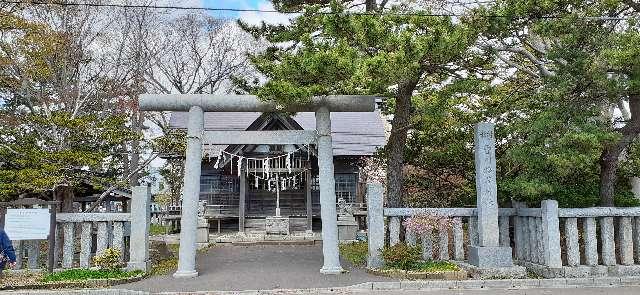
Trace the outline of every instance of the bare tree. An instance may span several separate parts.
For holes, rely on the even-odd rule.
[[[52,45],[56,49],[43,55],[44,67],[50,75],[34,76],[17,65],[21,59],[16,56],[9,56],[9,60],[15,61],[14,75],[23,81],[17,94],[25,108],[25,114],[41,118],[42,122],[55,121],[55,113],[64,113],[72,120],[88,115],[99,117],[113,115],[120,111],[121,93],[111,91],[113,81],[126,81],[129,75],[119,70],[119,64],[111,62],[115,59],[111,54],[119,51],[111,49],[111,41],[115,34],[113,29],[117,19],[115,11],[111,13],[95,8],[85,7],[47,6],[31,6],[21,12],[24,17],[47,28],[55,38]],[[47,139],[49,143],[44,148],[49,151],[63,151],[68,148],[68,139],[75,134],[69,134],[68,129],[60,128],[55,124],[51,124],[46,129],[37,124],[29,124],[28,128],[33,128],[39,137]],[[60,198],[68,206],[73,196],[73,189],[56,189],[68,186],[69,179],[64,176],[52,188],[54,197]],[[122,157],[117,154],[103,160],[112,166]],[[94,134],[94,142],[105,140],[98,135]],[[68,169],[83,171],[82,167],[68,167]],[[102,173],[100,170],[91,172],[82,172],[83,174]],[[73,175],[79,172],[71,171],[67,175]],[[72,210],[67,206],[62,210]]]
[[[228,92],[230,85],[230,75],[247,75],[251,72],[246,52],[252,50],[252,45],[246,35],[236,27],[234,22],[228,20],[218,19],[202,14],[188,14],[166,22],[160,29],[163,33],[160,46],[162,53],[156,56],[154,65],[147,73],[147,79],[157,92],[166,93],[176,92],[181,93],[209,93]]]
[[[161,15],[161,23],[154,25],[154,38],[141,38],[145,43],[139,46],[146,49],[152,62],[150,66],[145,68],[144,77],[147,93],[230,93],[233,89],[232,77],[245,77],[252,76],[254,72],[248,59],[248,53],[260,49],[260,44],[239,28],[233,20],[219,19],[206,14],[198,13],[190,13],[179,15]],[[181,155],[167,158],[163,169],[164,179],[168,186],[173,199],[177,201],[181,188],[183,159]],[[153,112],[148,115],[147,119],[158,127],[164,135],[168,135],[171,131],[169,123],[169,112]]]
[[[46,121],[52,121],[55,112],[64,112],[72,119],[87,115],[94,115],[98,117],[113,115],[125,115],[129,117],[132,130],[139,134],[143,128],[144,117],[137,112],[137,98],[140,93],[146,92],[145,87],[144,73],[151,63],[153,51],[147,51],[140,45],[151,27],[156,14],[162,13],[151,9],[126,9],[48,5],[30,6],[22,12],[25,18],[47,27],[57,38],[54,51],[45,57],[46,67],[52,74],[45,80],[30,79],[27,72],[17,62],[21,59],[16,56],[8,56],[8,60],[16,61],[16,65],[12,69],[15,77],[23,77],[19,94],[28,114],[41,117]],[[130,151],[130,156],[119,152],[103,159],[110,162],[109,166],[121,169],[125,172],[115,174],[117,184],[105,184],[109,186],[131,185],[136,184],[142,169],[149,161],[141,161],[140,156],[145,146],[138,137],[130,142],[123,142],[120,151]],[[39,135],[57,143],[57,146],[48,146],[49,150],[64,150],[69,135],[52,124],[53,128],[41,128],[36,124],[31,124],[29,128],[36,128]],[[54,195],[69,204],[68,200],[73,198],[73,189],[55,189],[59,186],[67,186],[66,180],[62,179],[53,187]]]
[[[109,166],[122,170],[117,175],[116,183],[104,184],[108,188],[104,195],[115,187],[137,185],[146,165],[158,155],[150,150],[149,139],[155,135],[150,130],[165,132],[169,130],[168,113],[140,113],[137,107],[139,95],[143,93],[225,93],[232,90],[231,76],[246,76],[252,73],[246,53],[258,47],[230,20],[217,19],[206,14],[176,12],[148,7],[124,8],[50,5],[34,5],[20,11],[26,18],[43,24],[60,37],[61,41],[46,62],[52,73],[51,79],[37,83],[32,79],[27,78],[19,56],[14,56],[12,51],[1,52],[7,60],[17,63],[4,68],[16,81],[23,81],[18,90],[25,113],[40,116],[46,120],[51,120],[55,111],[63,111],[74,118],[86,115],[126,115],[129,119],[128,126],[140,137],[121,144],[119,150],[124,152],[111,155],[104,161],[110,161]],[[58,143],[52,150],[64,148],[68,134],[55,128],[41,128],[35,132]],[[73,189],[56,190],[56,186],[53,194],[64,200],[72,199]],[[149,6],[156,0],[144,0]],[[36,124],[28,128],[40,128]],[[63,179],[58,185],[66,185]],[[179,162],[175,168],[180,169]]]

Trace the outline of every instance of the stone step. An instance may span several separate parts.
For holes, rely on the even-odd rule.
[[[245,231],[248,232],[261,231],[265,231],[265,219],[260,219],[257,218],[253,219],[245,219]],[[290,231],[305,231],[307,226],[307,222],[306,218],[301,218],[298,217],[294,218],[290,218]]]
[[[263,219],[249,219],[245,220],[245,231],[248,232],[253,232],[257,231],[261,232],[265,231],[265,220]]]
[[[270,245],[314,245],[316,241],[312,240],[262,240],[260,241],[236,241],[232,242],[233,247],[234,246],[249,246]]]

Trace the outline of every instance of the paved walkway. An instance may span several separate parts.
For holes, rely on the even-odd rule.
[[[197,257],[197,268],[200,274],[197,278],[189,279],[175,279],[171,275],[152,277],[136,283],[116,286],[113,288],[155,292],[182,291],[231,290],[259,290],[282,289],[317,288],[340,287],[366,282],[392,280],[385,278],[369,275],[361,269],[353,267],[344,261],[341,266],[350,272],[340,275],[323,275],[319,273],[322,263],[322,248],[320,244],[305,246],[240,246],[224,245],[215,247]]]
[[[494,289],[488,290],[445,290],[423,291],[395,291],[373,292],[369,292],[365,294],[386,295],[418,295],[422,294],[437,295],[456,295],[460,294],[469,295],[635,295],[640,294],[640,287],[607,287],[605,288],[568,288],[546,289],[520,289],[498,290]]]
[[[497,289],[483,290],[435,290],[427,291],[423,290],[417,291],[374,291],[358,293],[349,293],[356,295],[364,294],[373,295],[422,295],[426,294],[431,295],[506,295],[635,295],[640,294],[640,287],[620,287],[616,288],[610,287],[605,288],[568,288],[546,289],[515,289],[501,290]]]

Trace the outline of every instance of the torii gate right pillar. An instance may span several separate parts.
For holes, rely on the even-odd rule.
[[[322,233],[324,264],[320,271],[322,274],[338,274],[344,272],[339,262],[337,215],[336,203],[334,170],[330,112],[326,107],[321,107],[315,112],[316,120],[316,130],[318,134],[317,142],[319,175],[320,194]]]

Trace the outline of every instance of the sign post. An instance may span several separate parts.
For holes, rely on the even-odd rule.
[[[59,201],[50,203],[49,209],[50,214],[50,230],[48,238],[49,251],[47,257],[48,261],[47,264],[49,273],[53,273],[55,259],[56,239],[55,232],[56,234],[56,216],[57,208]]]
[[[49,209],[16,209],[10,208],[6,210],[5,217],[5,225],[4,223],[5,232],[14,240],[46,240],[50,232],[50,213]]]
[[[53,272],[54,266],[54,257],[56,246],[55,231],[56,233],[56,217],[57,205],[61,202],[55,201],[48,201],[32,198],[25,198],[10,202],[0,202],[0,227],[4,229],[12,240],[48,240],[48,259],[47,268],[49,272]],[[36,205],[47,205],[49,209],[31,208]]]

